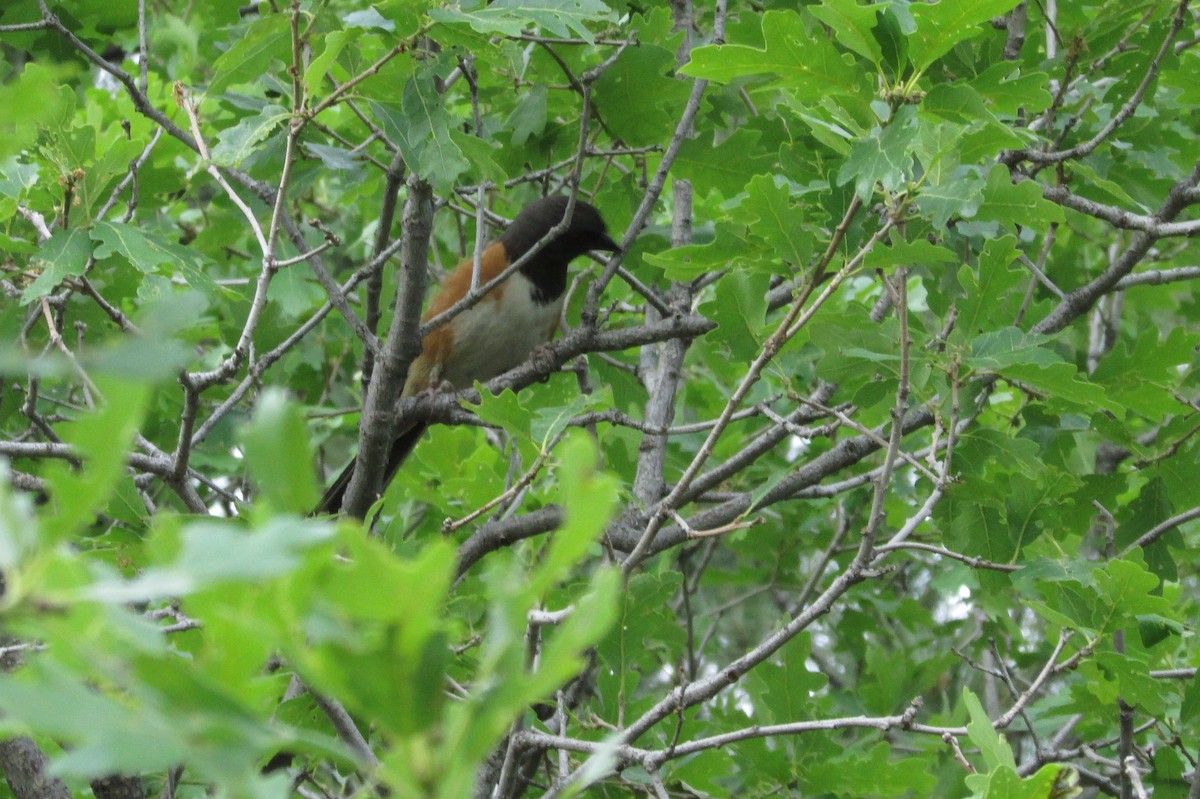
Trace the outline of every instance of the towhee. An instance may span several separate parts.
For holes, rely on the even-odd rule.
[[[549,341],[557,329],[565,294],[568,262],[590,250],[618,251],[596,207],[577,199],[567,228],[546,243],[511,276],[488,292],[478,303],[424,336],[422,353],[411,363],[401,398],[445,384],[457,390],[490,379],[521,364],[537,346]],[[527,204],[499,238],[481,252],[479,286],[489,282],[537,245],[564,218],[569,199],[552,195]],[[426,321],[450,308],[469,292],[475,260],[470,257],[459,264],[443,282],[421,320]],[[400,433],[392,445],[382,486],[387,486],[427,427],[421,422]],[[314,513],[338,513],[355,465],[352,460],[325,493]]]

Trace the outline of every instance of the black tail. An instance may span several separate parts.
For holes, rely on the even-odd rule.
[[[394,440],[388,458],[384,479],[381,484],[381,491],[385,490],[423,435],[428,425],[424,423],[418,423],[402,433]],[[334,514],[341,512],[345,493],[356,466],[356,460],[352,460],[342,471],[326,491],[311,515]]]

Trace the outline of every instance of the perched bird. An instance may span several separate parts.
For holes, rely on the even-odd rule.
[[[426,335],[421,354],[411,363],[401,397],[446,384],[457,390],[490,379],[523,363],[536,347],[550,340],[557,328],[567,283],[568,262],[590,250],[617,251],[618,245],[608,234],[605,222],[595,207],[577,198],[568,227],[548,242],[509,278],[489,291],[478,303]],[[538,244],[565,216],[569,198],[554,195],[527,204],[499,238],[481,252],[479,286],[489,282]],[[469,257],[457,266],[442,283],[423,317],[423,322],[443,312],[463,298],[471,287],[474,259]],[[383,484],[387,486],[425,430],[425,423],[402,431],[392,444]],[[326,492],[314,513],[338,513],[355,466],[351,461]]]

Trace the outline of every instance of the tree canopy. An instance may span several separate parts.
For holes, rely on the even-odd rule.
[[[0,626],[0,797],[527,797],[1200,797],[1200,649],[1196,634],[1200,520],[1200,304],[1200,12],[1186,0],[877,0],[637,3],[624,0],[293,0],[111,3],[8,0],[0,10]],[[551,192],[579,197],[601,209],[622,251],[575,261],[559,336],[520,367],[472,389],[396,400],[419,339],[425,289],[495,236],[527,202]],[[368,520],[309,516],[322,487],[356,451],[370,481],[400,420],[428,422],[431,430],[390,486],[364,484],[355,501]]]

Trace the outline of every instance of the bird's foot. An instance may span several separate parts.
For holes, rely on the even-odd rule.
[[[529,360],[535,369],[543,375],[543,379],[548,378],[549,374],[556,370],[560,366],[552,342],[546,342],[536,346],[530,353]]]

